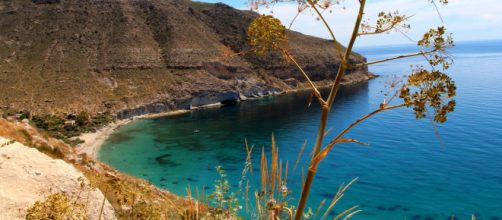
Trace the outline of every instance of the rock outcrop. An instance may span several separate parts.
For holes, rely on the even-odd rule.
[[[25,219],[27,210],[37,201],[45,200],[48,195],[63,192],[73,199],[79,198],[77,202],[85,204],[88,218],[97,220],[99,217],[104,196],[99,190],[91,188],[87,186],[81,187],[81,183],[89,183],[86,177],[78,170],[71,165],[60,159],[53,159],[34,148],[27,147],[17,142],[9,144],[9,141],[0,137],[0,199],[0,212],[3,219]],[[113,208],[109,202],[105,200],[102,219],[116,219]]]
[[[36,201],[46,201],[47,195],[64,192],[71,202],[75,201],[75,192],[79,192],[82,197],[77,203],[83,204],[87,203],[87,214],[91,220],[96,219],[96,213],[100,213],[104,193],[106,199],[104,216],[100,219],[150,219],[157,216],[161,219],[183,219],[182,215],[190,206],[191,201],[185,198],[179,197],[167,191],[159,189],[147,181],[121,173],[106,165],[89,157],[85,154],[90,152],[76,151],[74,147],[52,138],[30,125],[28,121],[22,122],[0,118],[0,202],[0,219],[17,219],[24,218],[28,208]],[[82,179],[84,183],[91,183],[92,189],[86,186],[83,192],[80,184]],[[207,212],[207,206],[200,206],[200,213]],[[53,208],[48,208],[47,213],[58,210]],[[94,136],[94,141],[104,140]],[[16,140],[14,143],[7,140]]]
[[[294,66],[282,61],[279,54],[271,54],[265,57],[259,57],[250,52],[246,37],[247,26],[258,15],[254,12],[237,10],[223,4],[211,4],[180,0],[112,0],[92,1],[70,0],[14,0],[0,2],[0,72],[0,111],[8,109],[30,111],[36,114],[77,112],[82,110],[92,113],[108,111],[124,117],[223,102],[227,103],[287,90],[302,88],[304,80]],[[308,36],[289,30],[290,50],[315,81],[333,80],[340,62],[332,41]],[[361,68],[348,73],[358,73],[346,79],[350,81],[364,80],[368,76],[367,69]],[[364,57],[354,53],[349,62],[358,63],[365,61]]]

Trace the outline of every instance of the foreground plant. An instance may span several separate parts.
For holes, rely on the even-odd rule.
[[[86,201],[79,196],[86,190],[93,187],[93,186],[86,184],[83,178],[78,178],[79,184],[79,190],[73,195],[69,195],[64,192],[60,192],[49,195],[45,200],[35,202],[35,204],[27,210],[27,213],[25,217],[28,220],[50,219],[57,220],[88,220]],[[102,213],[103,209],[101,209],[100,218]]]
[[[320,104],[322,112],[316,140],[297,207],[289,206],[287,202],[278,203],[274,192],[278,188],[277,179],[280,183],[284,178],[277,170],[277,153],[274,140],[272,144],[272,167],[267,168],[266,158],[262,152],[262,191],[255,194],[257,201],[267,201],[265,206],[257,202],[259,217],[263,218],[266,212],[266,219],[278,219],[285,213],[297,220],[310,217],[314,214],[312,210],[305,212],[310,190],[319,165],[338,143],[351,143],[364,144],[360,141],[345,136],[352,128],[364,121],[384,111],[400,108],[412,108],[417,119],[426,118],[430,113],[433,123],[446,123],[448,113],[454,111],[456,90],[453,80],[443,72],[452,65],[452,60],[447,53],[447,49],[453,47],[453,40],[444,27],[432,28],[416,43],[422,49],[414,53],[363,63],[353,64],[348,62],[355,42],[360,37],[396,31],[403,33],[411,27],[405,22],[411,17],[395,12],[379,12],[375,25],[369,24],[369,20],[363,21],[366,0],[359,0],[358,14],[347,48],[342,48],[337,42],[334,32],[323,15],[324,11],[341,2],[328,0],[299,0],[298,5],[298,15],[304,11],[311,10],[325,26],[329,32],[341,62],[338,69],[328,97],[324,97],[306,72],[289,51],[286,29],[279,20],[271,16],[259,16],[249,25],[248,34],[250,43],[257,54],[264,54],[274,51],[281,51],[286,60],[294,64],[312,89],[312,94]],[[431,67],[418,66],[412,69],[411,73],[405,80],[393,82],[388,86],[390,90],[378,109],[363,116],[345,128],[325,144],[327,120],[343,78],[347,71],[356,68],[415,56],[423,56]],[[269,5],[284,1],[272,0],[251,0],[250,5],[256,8],[263,5]],[[361,211],[354,207],[342,213],[347,219]],[[336,197],[329,207],[333,207],[340,198]],[[400,103],[391,103],[397,98],[401,99]],[[342,196],[347,187],[342,187]],[[441,4],[447,4],[447,1],[440,1]],[[436,4],[433,0],[429,0],[432,4]],[[283,169],[281,164],[278,169]],[[261,210],[266,207],[266,211]],[[268,188],[264,186],[269,184]]]
[[[69,219],[73,220],[82,219],[88,219],[86,213],[87,213],[86,206],[82,203],[77,200],[73,200],[64,193],[54,193],[56,194],[49,195],[47,199],[43,201],[37,201],[32,207],[27,210],[26,220],[52,219],[57,220],[64,220]]]
[[[208,197],[214,207],[214,208],[211,212],[216,219],[232,219],[236,217],[239,209],[238,200],[234,192],[231,192],[229,182],[226,175],[225,171],[220,167],[222,166],[217,166],[216,169],[220,177],[216,182],[214,186],[215,188],[214,192],[210,195]]]

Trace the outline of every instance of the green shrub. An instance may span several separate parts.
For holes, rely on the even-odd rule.
[[[77,125],[81,127],[87,126],[91,124],[91,119],[90,114],[84,111],[82,111],[77,115],[75,120]]]

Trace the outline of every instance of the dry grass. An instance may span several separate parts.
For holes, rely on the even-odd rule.
[[[268,161],[264,146],[262,149],[260,159],[260,180],[261,190],[254,192],[255,205],[254,209],[249,209],[247,205],[246,212],[249,216],[253,216],[259,219],[292,219],[296,210],[294,206],[289,203],[291,200],[291,189],[288,188],[288,176],[290,168],[288,161],[284,162],[279,159],[279,148],[276,143],[274,135],[272,134],[270,154],[270,161]],[[323,219],[327,216],[339,201],[342,199],[349,188],[357,179],[357,178],[346,184],[342,183],[334,197],[327,207],[325,207],[326,200],[320,203],[315,212],[305,214],[304,218]],[[348,219],[362,210],[357,210],[358,206],[355,206],[340,213],[336,218],[341,218]],[[245,200],[249,201],[249,186],[246,184],[245,195]],[[304,150],[302,149],[299,153],[298,158],[300,158]],[[251,161],[250,156],[246,160]]]
[[[65,220],[86,220],[88,219],[86,215],[87,211],[85,205],[76,199],[69,198],[65,193],[60,193],[56,193],[48,196],[46,200],[38,201],[27,211],[26,220],[38,220],[42,219]]]
[[[193,199],[189,198],[185,199],[163,190],[162,191],[146,181],[120,173],[104,164],[89,158],[84,155],[77,155],[72,147],[61,141],[50,138],[38,130],[27,124],[0,118],[0,136],[19,142],[27,146],[36,148],[54,158],[62,159],[73,165],[82,172],[89,180],[91,185],[102,191],[106,198],[112,205],[119,219],[194,219],[185,213],[191,213],[193,208]],[[203,214],[209,210],[205,204],[200,204],[196,206],[197,212]],[[58,201],[66,201],[61,196],[57,196]],[[39,203],[47,205],[52,200]]]

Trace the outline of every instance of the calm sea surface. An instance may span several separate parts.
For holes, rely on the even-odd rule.
[[[479,219],[490,220],[502,219],[502,41],[486,41],[482,42],[460,42],[452,52],[456,62],[449,72],[456,82],[458,90],[456,111],[450,114],[448,122],[437,127],[443,142],[441,146],[429,120],[416,120],[411,109],[400,109],[383,113],[357,126],[346,136],[370,143],[369,147],[351,144],[339,144],[321,164],[312,189],[309,204],[314,210],[323,199],[331,200],[341,183],[359,177],[358,181],[352,186],[331,214],[353,205],[360,205],[363,212],[352,219],[447,219],[452,215],[464,220],[474,213]],[[307,148],[300,164],[306,167],[319,122],[320,110],[316,104],[307,109],[308,94],[300,93],[264,98],[235,105],[197,111],[178,116],[135,121],[120,129],[109,138],[99,152],[99,159],[122,171],[148,180],[158,186],[183,195],[186,187],[206,187],[206,191],[212,191],[217,174],[214,167],[220,164],[228,173],[231,184],[237,187],[246,155],[244,139],[256,147],[253,156],[257,168],[262,145],[269,152],[272,132],[276,137],[282,159],[294,162],[303,142],[307,140]],[[382,101],[385,83],[394,77],[410,73],[409,65],[422,63],[420,57],[371,66],[370,70],[382,76],[365,84],[343,88],[330,115],[328,127],[334,128],[327,138],[332,138],[336,133],[361,116],[377,108]],[[379,59],[417,50],[413,46],[361,47],[356,50],[371,60]],[[289,171],[288,186],[293,192],[293,197],[298,197],[301,174],[301,167]],[[258,175],[251,178],[253,191],[257,188]],[[194,134],[193,129],[198,129],[201,133]]]

